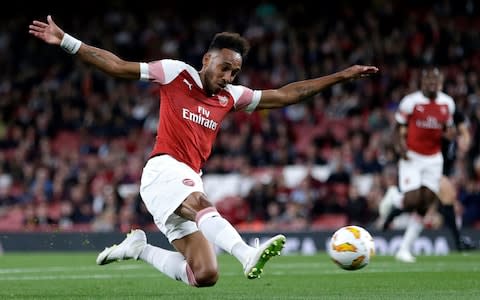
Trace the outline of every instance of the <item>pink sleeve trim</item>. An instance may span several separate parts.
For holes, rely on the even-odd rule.
[[[239,110],[243,109],[249,105],[252,101],[253,97],[253,91],[249,89],[245,88],[244,91],[239,98],[236,104],[236,109]]]
[[[156,61],[154,62],[150,62],[149,65],[149,79],[153,81],[161,84],[165,84],[165,74],[162,62],[160,61]]]

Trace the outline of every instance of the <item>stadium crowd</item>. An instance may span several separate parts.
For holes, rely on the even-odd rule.
[[[280,168],[288,165],[325,166],[331,171],[324,182],[308,175],[297,187],[287,187],[279,175],[269,182],[258,181],[246,196],[223,209],[234,224],[260,222],[267,229],[295,230],[312,228],[316,220],[326,215],[342,215],[347,222],[372,227],[377,218],[378,205],[387,187],[396,181],[396,156],[391,138],[395,123],[394,114],[401,97],[418,88],[421,67],[435,63],[445,74],[444,91],[455,99],[457,107],[469,118],[473,144],[467,153],[459,153],[452,178],[459,189],[457,212],[466,227],[480,227],[480,28],[479,8],[474,1],[426,1],[416,5],[414,1],[338,1],[322,13],[312,8],[313,3],[260,2],[255,5],[236,3],[235,10],[221,12],[216,6],[197,14],[181,12],[178,6],[139,9],[126,1],[88,14],[56,15],[56,22],[90,44],[111,50],[124,58],[145,61],[163,58],[180,59],[199,67],[203,50],[215,32],[228,30],[237,31],[249,39],[252,48],[237,83],[260,89],[280,86],[291,81],[332,73],[353,63],[371,64],[381,68],[377,78],[336,86],[304,103],[280,110],[231,114],[223,125],[213,153],[203,170],[204,174],[251,174],[263,168]],[[64,230],[127,231],[133,226],[154,226],[139,198],[137,187],[142,169],[153,144],[159,104],[154,86],[144,83],[115,80],[73,60],[67,53],[50,49],[27,35],[29,18],[45,16],[39,11],[39,15],[12,16],[0,19],[0,219],[0,230]],[[372,182],[368,192],[360,193],[355,179],[367,174]]]

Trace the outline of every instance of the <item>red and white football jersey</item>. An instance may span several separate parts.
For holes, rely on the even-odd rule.
[[[438,92],[436,99],[428,99],[421,91],[417,91],[406,96],[402,99],[395,117],[398,123],[407,125],[407,145],[408,149],[424,155],[432,155],[441,151],[441,138],[445,127],[453,125],[453,116],[455,109],[455,104],[453,99],[445,93]]]
[[[208,96],[204,90],[198,72],[191,66],[183,62],[169,59],[164,59],[148,63],[144,63],[140,65],[141,80],[148,80],[161,85],[159,90],[160,98],[159,122],[157,128],[156,142],[150,155],[165,153],[186,164],[198,172],[210,155],[213,145],[223,119],[231,110],[253,112],[261,99],[261,91],[255,91],[241,85],[228,85],[216,95]]]

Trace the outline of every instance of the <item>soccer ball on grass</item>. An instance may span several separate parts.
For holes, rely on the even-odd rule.
[[[375,252],[374,241],[370,233],[365,229],[359,226],[350,225],[352,226],[348,226],[342,227],[333,234],[329,242],[327,251],[331,259],[341,268],[347,270],[358,270],[368,265],[372,256],[374,256]]]

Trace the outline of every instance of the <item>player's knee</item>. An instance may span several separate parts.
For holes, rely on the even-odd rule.
[[[420,204],[422,200],[421,198],[421,194],[420,189],[415,190],[411,191],[405,193],[403,201],[403,207],[405,211],[410,212],[416,210]]]
[[[455,188],[451,182],[446,179],[442,179],[440,187],[439,197],[443,205],[450,205],[454,203],[457,197]]]
[[[424,205],[419,205],[421,206],[418,206],[416,211],[420,216],[425,217],[427,213],[428,209],[428,207]]]
[[[428,205],[432,204],[437,200],[437,196],[433,191],[426,187],[422,187],[421,190],[421,196],[422,202],[426,203]]]
[[[218,280],[219,275],[218,273],[218,269],[212,266],[206,266],[194,272],[195,279],[198,287],[207,287],[215,285]]]

